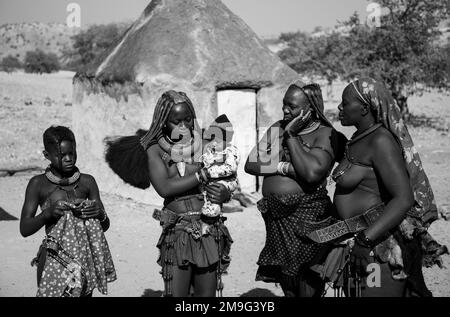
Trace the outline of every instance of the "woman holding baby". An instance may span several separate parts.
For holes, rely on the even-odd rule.
[[[168,91],[162,95],[156,106],[153,121],[149,131],[109,142],[106,158],[111,168],[125,181],[139,188],[147,188],[152,184],[159,195],[165,199],[163,210],[155,216],[160,221],[163,231],[157,245],[160,250],[158,262],[162,267],[161,271],[165,286],[165,296],[185,297],[190,295],[191,287],[194,291],[194,296],[205,297],[214,297],[216,290],[220,293],[223,288],[220,277],[229,264],[229,254],[232,240],[221,213],[221,205],[230,199],[231,193],[236,187],[236,169],[239,157],[235,148],[228,146],[228,142],[222,139],[227,136],[227,120],[219,120],[204,134],[210,136],[209,141],[202,138],[202,132],[197,123],[195,111],[190,99],[182,92]]]

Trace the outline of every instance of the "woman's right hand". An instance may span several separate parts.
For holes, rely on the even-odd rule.
[[[45,218],[50,221],[51,220],[56,220],[63,216],[64,215],[64,211],[69,210],[70,210],[70,208],[65,201],[61,200],[59,200],[54,203],[48,208],[44,211]]]
[[[300,114],[290,122],[286,125],[285,130],[288,134],[292,136],[296,136],[297,134],[303,130],[310,121],[312,116],[312,112],[311,110],[307,111],[306,112],[302,110]]]

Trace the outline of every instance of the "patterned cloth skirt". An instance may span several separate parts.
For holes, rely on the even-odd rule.
[[[38,265],[38,297],[82,297],[91,294],[95,288],[104,295],[108,294],[107,284],[116,280],[117,277],[111,253],[100,223],[98,219],[83,220],[73,216],[72,212],[66,211],[48,235],[39,249],[37,257],[32,261],[32,265]]]
[[[258,202],[258,208],[262,214],[266,228],[266,243],[260,255],[257,263],[259,267],[256,278],[257,281],[271,282],[280,283],[281,274],[291,276],[296,276],[300,274],[303,267],[309,263],[323,247],[305,237],[306,233],[310,231],[309,224],[322,221],[329,217],[332,205],[325,188],[320,188],[314,193],[274,195],[269,195]]]

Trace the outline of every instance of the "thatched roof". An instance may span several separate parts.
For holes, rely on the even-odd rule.
[[[128,81],[141,83],[171,80],[186,80],[199,87],[212,86],[219,88],[228,88],[237,87],[256,88],[285,83],[297,75],[293,70],[284,64],[268,49],[251,29],[219,0],[153,0],[140,17],[124,35],[118,45],[107,52],[103,61],[84,74],[104,82],[121,82]]]

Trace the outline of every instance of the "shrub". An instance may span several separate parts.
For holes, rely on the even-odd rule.
[[[60,64],[57,56],[53,53],[46,53],[40,50],[34,51],[28,51],[26,54],[24,63],[25,65],[25,72],[30,73],[51,73],[60,70]]]
[[[1,69],[4,71],[9,73],[13,71],[22,67],[22,65],[18,58],[15,57],[11,55],[7,55],[9,56],[4,57],[1,62]]]

